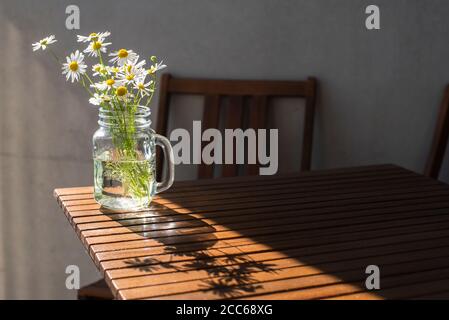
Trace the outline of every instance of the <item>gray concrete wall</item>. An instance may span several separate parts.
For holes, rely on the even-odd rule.
[[[88,103],[83,91],[78,87],[66,84],[50,57],[31,53],[31,42],[53,32],[59,40],[57,50],[74,48],[75,34],[108,29],[113,35],[111,40],[118,46],[134,48],[138,52],[164,57],[172,73],[185,76],[268,79],[302,79],[309,75],[315,75],[321,81],[315,135],[313,165],[314,169],[380,163],[395,163],[419,172],[423,169],[444,85],[448,82],[449,54],[449,2],[442,0],[425,1],[417,0],[376,1],[354,0],[315,0],[277,1],[273,0],[107,1],[50,0],[46,1],[2,0],[0,4],[0,209],[0,297],[15,298],[72,298],[74,293],[64,289],[65,267],[69,264],[80,265],[82,284],[97,278],[96,270],[52,197],[52,190],[56,187],[88,185],[92,183],[92,166],[90,156],[90,138],[96,126],[96,111]],[[300,107],[286,106],[288,113],[276,115],[281,137],[294,144],[294,118],[299,115]],[[364,7],[373,3],[381,7],[381,31],[367,31],[364,26]],[[81,10],[81,31],[69,31],[64,28],[65,8],[69,4],[78,4]],[[286,142],[280,150],[281,171],[291,170],[299,157]],[[172,126],[191,125],[186,114],[178,114]],[[192,168],[184,167],[178,169],[178,180],[192,177]],[[441,177],[449,182],[449,167],[445,166]]]

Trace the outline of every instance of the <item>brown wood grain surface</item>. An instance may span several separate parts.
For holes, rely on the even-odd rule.
[[[188,182],[178,182],[166,193],[156,196],[149,210],[134,212],[115,212],[103,209],[93,200],[92,187],[55,189],[55,195],[65,214],[97,267],[103,275],[114,296],[119,299],[427,299],[449,299],[449,260],[447,248],[449,244],[449,187],[445,184],[394,165],[377,165],[352,168],[317,171],[267,177],[255,176],[209,179]],[[380,290],[367,290],[365,286],[367,275],[365,271],[368,265],[378,265],[381,273]]]

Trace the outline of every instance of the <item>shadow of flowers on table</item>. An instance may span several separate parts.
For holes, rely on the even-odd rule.
[[[167,247],[166,252],[175,256],[194,258],[191,260],[185,261],[179,266],[169,262],[165,262],[152,258],[135,258],[125,261],[126,264],[136,268],[143,272],[151,272],[162,269],[166,269],[181,272],[187,272],[193,270],[203,270],[207,272],[209,278],[201,279],[200,291],[210,291],[219,296],[225,298],[231,298],[236,296],[240,293],[251,293],[263,287],[254,277],[254,273],[259,272],[267,272],[274,273],[276,272],[272,264],[265,262],[258,262],[243,254],[239,255],[237,254],[215,257],[208,254],[207,251],[191,252],[177,252],[176,247]]]
[[[209,291],[222,298],[228,298],[237,297],[243,293],[252,293],[264,286],[255,278],[254,274],[258,272],[263,272],[276,273],[274,265],[263,261],[256,261],[242,251],[236,246],[229,245],[222,241],[222,247],[213,248],[218,241],[217,237],[214,235],[215,229],[211,226],[199,219],[184,214],[182,215],[193,221],[195,226],[187,231],[183,226],[182,231],[179,235],[186,236],[190,236],[189,241],[192,245],[187,245],[181,240],[179,244],[173,243],[173,238],[180,229],[174,228],[166,231],[170,237],[162,237],[153,239],[165,245],[163,252],[172,258],[176,257],[181,259],[166,261],[152,257],[137,257],[124,261],[128,266],[139,270],[146,273],[157,272],[187,272],[195,270],[202,270],[207,273],[207,277],[200,279],[191,279],[200,282],[199,288],[192,291]],[[224,246],[228,250],[239,251],[238,253],[230,254],[221,250]],[[205,226],[211,230],[206,233],[203,231]],[[201,233],[196,234],[195,230],[200,227]],[[170,240],[167,243],[165,239]],[[210,252],[216,252],[212,255]]]

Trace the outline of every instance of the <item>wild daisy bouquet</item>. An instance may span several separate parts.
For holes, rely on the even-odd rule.
[[[100,108],[100,122],[102,113],[107,120],[113,147],[106,154],[100,155],[94,156],[96,197],[97,201],[109,193],[104,184],[105,177],[109,179],[111,195],[114,185],[113,181],[120,182],[120,194],[135,199],[139,199],[148,195],[153,172],[152,163],[145,161],[142,150],[137,146],[136,131],[140,127],[136,118],[143,112],[149,114],[148,108],[156,88],[156,73],[167,66],[160,61],[154,56],[149,57],[149,64],[131,49],[108,50],[111,44],[106,39],[110,36],[110,32],[91,33],[87,36],[77,35],[77,42],[86,45],[84,49],[74,51],[65,57],[65,61],[61,61],[58,56],[52,49],[51,45],[57,41],[53,34],[37,42],[32,44],[33,51],[48,51],[60,65],[67,81],[80,84],[89,95],[89,103]],[[93,60],[89,65],[86,58]]]
[[[106,62],[103,56],[107,54],[107,47],[112,44],[105,39],[111,34],[107,32],[92,33],[88,36],[77,35],[77,41],[81,43],[86,43],[87,47],[83,50],[84,54],[77,50],[66,57],[66,61],[62,63],[62,72],[66,77],[66,81],[76,82],[80,82],[90,96],[89,102],[94,105],[108,108],[122,110],[114,107],[126,106],[131,109],[136,106],[143,104],[148,106],[152,99],[156,84],[156,72],[165,68],[166,66],[163,61],[159,62],[155,56],[150,57],[151,65],[146,69],[146,60],[139,60],[139,56],[133,50],[125,49],[120,49],[109,53],[110,60]],[[31,45],[34,51],[47,49],[60,64],[59,58],[49,46],[57,41],[53,34]],[[99,60],[91,65],[91,75],[89,75],[88,68],[85,60],[85,53],[89,57],[93,57]]]

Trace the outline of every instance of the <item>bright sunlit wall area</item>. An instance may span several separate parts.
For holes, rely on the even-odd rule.
[[[320,87],[318,97],[312,168],[316,169],[384,163],[394,163],[422,173],[429,148],[443,89],[449,78],[449,27],[446,21],[449,14],[449,2],[442,0],[427,2],[416,0],[374,1],[381,9],[381,30],[366,31],[364,8],[373,1],[304,0],[286,1],[263,0],[237,1],[143,1],[34,1],[17,0],[0,2],[0,126],[0,229],[1,235],[0,258],[0,298],[74,298],[76,293],[65,288],[65,267],[71,263],[80,266],[82,284],[91,282],[100,276],[54,201],[52,192],[55,187],[92,185],[91,137],[97,125],[97,111],[89,104],[82,88],[65,83],[59,69],[48,56],[32,54],[31,43],[49,34],[55,34],[59,41],[56,51],[63,53],[62,48],[72,48],[76,35],[105,30],[112,31],[111,41],[115,44],[162,57],[167,64],[169,72],[179,76],[239,79],[301,80],[311,75],[319,79]],[[296,141],[289,141],[295,128],[291,115],[300,113],[300,107],[285,106],[285,113],[275,116],[282,142],[279,157],[281,171],[293,170],[299,155],[291,151]],[[66,30],[65,25],[65,8],[70,4],[77,4],[81,11],[81,30]],[[171,123],[171,127],[191,126],[191,118],[201,114],[201,109],[194,112],[179,108]],[[191,179],[195,168],[182,166],[177,169],[177,179]],[[449,167],[444,165],[441,176],[442,180],[449,181]],[[157,95],[153,103],[153,115],[157,114]]]

